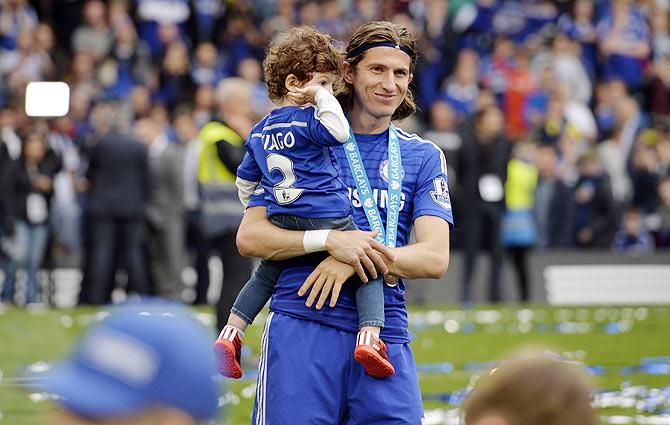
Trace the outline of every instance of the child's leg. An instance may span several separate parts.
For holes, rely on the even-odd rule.
[[[356,300],[359,319],[359,331],[354,356],[357,361],[362,364],[369,375],[378,378],[388,377],[394,374],[395,370],[388,357],[384,342],[379,338],[379,334],[384,325],[384,308],[383,277],[379,278],[360,285],[356,292]]]
[[[255,318],[265,305],[273,293],[274,287],[281,272],[281,268],[278,262],[263,260],[250,279],[244,286],[238,295],[233,305],[227,324],[233,326],[242,331],[245,331],[248,325],[252,323]]]
[[[245,285],[238,295],[232,308],[227,322],[214,345],[215,360],[217,369],[220,374],[227,377],[239,379],[242,375],[241,358],[241,348],[245,330],[271,297],[274,287],[281,270],[279,263],[270,261],[263,261],[252,277]]]
[[[384,325],[384,304],[383,277],[377,279],[371,280],[367,283],[361,284],[356,291],[356,302],[359,320],[359,331],[370,331],[374,333],[378,336]]]

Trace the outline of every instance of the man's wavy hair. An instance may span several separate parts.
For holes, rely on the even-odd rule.
[[[333,45],[333,41],[330,35],[322,33],[312,27],[306,26],[299,26],[277,35],[270,44],[263,62],[264,77],[270,99],[275,102],[280,102],[286,95],[288,91],[285,86],[287,75],[294,74],[301,83],[309,81],[312,77],[312,73],[317,72],[327,73],[331,72],[339,74],[340,68],[344,55]]]
[[[385,21],[376,21],[363,24],[354,31],[347,46],[345,59],[350,65],[352,69],[365,57],[366,51],[354,56],[351,54],[366,44],[380,42],[391,42],[399,45],[405,50],[411,53],[410,73],[414,72],[418,50],[415,39],[404,26]],[[403,100],[392,116],[392,120],[403,120],[416,112],[416,106],[412,92],[409,87]],[[340,79],[335,95],[345,111],[351,110],[355,95],[352,85]]]

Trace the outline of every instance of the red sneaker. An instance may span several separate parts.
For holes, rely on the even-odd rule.
[[[360,331],[357,337],[357,344],[354,353],[355,358],[365,369],[368,374],[376,378],[383,378],[391,376],[395,374],[395,370],[388,357],[385,343],[368,331]]]
[[[240,364],[242,340],[239,335],[239,330],[229,325],[225,325],[213,347],[217,371],[222,375],[226,377],[237,379],[241,378],[242,374],[242,369]]]

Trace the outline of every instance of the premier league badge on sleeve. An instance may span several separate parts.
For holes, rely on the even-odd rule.
[[[448,185],[446,179],[442,176],[433,179],[434,188],[435,190],[430,192],[432,197],[435,202],[446,210],[451,211],[451,205]]]

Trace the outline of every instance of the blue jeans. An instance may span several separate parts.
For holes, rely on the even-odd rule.
[[[242,318],[246,323],[251,324],[260,311],[271,297],[276,283],[283,268],[282,262],[263,260],[251,279],[247,282],[238,295],[232,308],[231,312]],[[359,328],[366,326],[384,327],[384,303],[383,280],[381,276],[360,285],[356,291],[356,299],[359,321]],[[323,229],[346,230],[356,230],[357,228],[351,216],[340,218],[310,219],[289,215],[273,215],[270,219],[273,224],[281,228],[291,230],[318,230]]]
[[[18,246],[18,251],[14,257],[6,260],[4,266],[5,279],[2,286],[2,291],[0,295],[0,299],[5,302],[13,302],[14,296],[14,288],[17,268],[22,268],[27,272],[27,284],[26,303],[33,303],[37,302],[37,273],[39,268],[42,264],[46,248],[48,236],[48,227],[46,223],[42,224],[31,224],[22,220],[16,220],[15,229]]]

